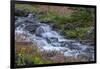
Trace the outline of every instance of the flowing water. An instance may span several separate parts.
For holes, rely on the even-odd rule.
[[[65,57],[76,57],[76,58],[80,56],[87,58],[91,60],[94,60],[94,47],[92,46],[84,45],[79,42],[75,40],[63,38],[65,37],[56,31],[54,30],[53,29],[50,25],[49,25],[45,23],[41,23],[34,18],[32,14],[30,14],[26,17],[16,17],[15,26],[15,35],[16,37],[16,33],[20,35],[21,37],[21,34],[23,39],[27,38],[26,41],[30,41],[35,44],[36,44],[36,45],[40,50],[41,51],[58,51],[64,54]]]

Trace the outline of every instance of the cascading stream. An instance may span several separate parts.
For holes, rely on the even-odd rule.
[[[81,44],[81,43],[76,41],[76,40],[67,39],[65,38],[56,31],[53,30],[51,26],[45,23],[40,23],[38,21],[33,21],[35,20],[32,14],[28,14],[30,15],[26,17],[18,17],[15,23],[16,26],[15,31],[15,36],[16,34],[16,33],[25,37],[22,37],[25,39],[27,36],[28,38],[27,40],[32,42],[36,44],[40,50],[41,51],[45,51],[43,50],[48,51],[58,51],[64,54],[64,56],[69,57],[76,57],[76,58],[82,55],[85,55],[82,57],[90,58],[88,59],[94,60],[94,47],[86,45]],[[34,30],[34,33],[30,33],[33,31]],[[36,23],[34,22],[38,22],[38,23]],[[30,31],[31,29],[32,31]]]

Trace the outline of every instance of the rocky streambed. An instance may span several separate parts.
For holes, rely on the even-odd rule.
[[[60,35],[62,34],[60,33],[59,32],[54,30],[53,27],[46,23],[42,23],[37,20],[39,19],[37,19],[35,14],[31,13],[27,14],[29,15],[23,17],[21,16],[15,16],[15,38],[16,42],[27,42],[35,44],[38,48],[39,48],[40,52],[46,51],[44,52],[50,52],[54,51],[62,53],[65,57],[69,57],[80,58],[82,62],[83,61],[94,61],[94,46],[87,45],[85,44],[81,44],[79,41],[71,39],[64,38],[64,35]]]

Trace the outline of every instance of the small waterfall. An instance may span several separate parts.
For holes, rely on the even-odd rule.
[[[16,21],[16,26],[18,23],[18,25],[15,30],[15,33],[19,33],[24,36],[27,36],[31,42],[35,43],[38,47],[40,50],[41,51],[45,51],[43,50],[48,51],[59,51],[65,55],[63,56],[69,57],[67,56],[80,57],[78,56],[83,55],[93,60],[94,60],[93,55],[94,57],[94,47],[89,46],[81,44],[81,43],[76,41],[76,40],[67,39],[65,38],[57,32],[58,31],[53,30],[51,26],[47,24],[38,22],[39,21],[33,21],[31,20],[35,20],[32,14],[29,14],[28,17],[19,17]],[[35,28],[35,30],[34,34],[30,33],[31,31],[28,30],[30,29],[24,29],[28,26],[25,25],[29,25],[29,27]],[[35,24],[35,26],[37,25],[36,29],[34,26]],[[32,21],[32,23],[29,22]],[[27,23],[26,21],[27,19]]]
[[[41,24],[41,26],[40,26],[36,29],[36,33],[34,34],[41,35],[44,33],[52,31],[51,30],[50,26],[45,24]]]

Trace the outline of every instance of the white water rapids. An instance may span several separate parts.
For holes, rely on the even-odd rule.
[[[68,57],[72,56],[70,57],[77,57],[81,55],[83,55],[88,58],[92,60],[94,60],[94,47],[92,46],[84,45],[79,42],[75,40],[68,39],[64,38],[61,34],[54,30],[53,29],[50,25],[49,25],[45,23],[39,23],[41,22],[35,23],[34,22],[34,18],[29,19],[32,15],[27,16],[29,17],[17,17],[17,19],[15,23],[16,28],[15,29],[15,35],[16,37],[16,33],[20,35],[21,37],[22,35],[22,38],[26,39],[26,37],[28,37],[26,41],[30,41],[34,43],[35,44],[37,45],[40,50],[41,51],[45,51],[43,50],[48,51],[58,51],[64,54],[64,56]],[[36,26],[33,26],[31,27],[31,25],[36,25],[37,27],[35,28],[35,32],[33,33],[31,33],[28,29],[24,29],[28,26],[30,25],[31,29],[32,27],[33,28]]]

